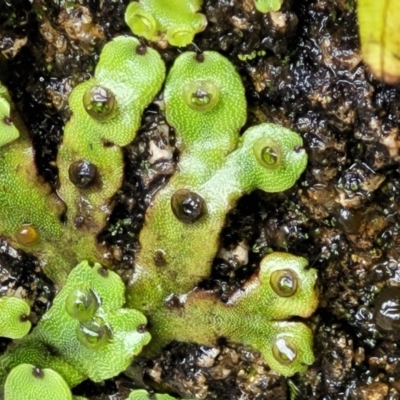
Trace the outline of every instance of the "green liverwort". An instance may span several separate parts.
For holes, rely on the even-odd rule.
[[[273,11],[279,11],[283,2],[283,0],[254,0],[255,6],[257,10],[263,13],[267,13]]]
[[[1,181],[8,189],[0,191],[0,206],[2,210],[0,217],[1,234],[7,237],[13,245],[37,256],[45,269],[46,274],[58,284],[62,284],[66,279],[69,271],[82,259],[107,263],[103,256],[106,250],[97,244],[96,236],[103,228],[112,210],[112,197],[121,186],[123,178],[123,153],[121,148],[133,140],[139,127],[143,111],[160,89],[165,76],[165,66],[157,52],[140,44],[138,40],[131,37],[119,37],[106,44],[101,54],[94,77],[76,87],[71,94],[69,100],[72,116],[65,129],[57,160],[60,184],[57,196],[38,174],[34,161],[34,151],[25,128],[9,103],[7,91],[0,84],[0,112],[7,114],[0,122],[0,170]],[[64,215],[66,222],[60,222]]]
[[[175,129],[177,146],[181,151],[178,170],[163,189],[158,192],[147,212],[145,224],[140,234],[141,250],[137,257],[135,271],[128,290],[128,305],[144,312],[151,320],[151,331],[155,338],[146,349],[146,354],[153,355],[172,340],[193,341],[204,344],[214,344],[221,335],[234,342],[246,343],[260,350],[270,365],[280,373],[287,375],[303,370],[313,359],[311,346],[312,338],[311,332],[303,323],[277,322],[292,315],[309,316],[317,305],[317,294],[314,288],[316,277],[315,270],[305,271],[306,261],[289,255],[276,254],[262,262],[272,268],[291,265],[288,271],[297,289],[287,295],[273,291],[274,283],[267,278],[258,283],[262,286],[253,304],[249,294],[242,297],[247,301],[236,300],[224,305],[212,295],[199,289],[192,291],[202,279],[209,276],[213,258],[218,250],[220,233],[224,224],[226,213],[233,208],[240,197],[256,189],[278,192],[291,187],[305,168],[307,159],[300,136],[290,130],[270,124],[263,124],[249,129],[239,138],[239,130],[245,121],[244,90],[238,75],[224,57],[213,51],[201,54],[185,53],[177,59],[167,78],[165,90],[166,118]],[[180,304],[177,311],[170,307],[172,297]],[[270,304],[275,302],[277,309],[271,309]],[[278,306],[280,296],[283,307]]]
[[[157,42],[161,47],[165,47],[168,43],[174,46],[185,46],[191,43],[195,34],[204,30],[207,24],[206,18],[203,14],[199,13],[203,0],[141,0],[130,3],[126,11],[125,18],[126,22],[134,34],[145,37],[146,39]]]
[[[213,259],[219,248],[219,240],[226,216],[242,196],[253,191],[280,192],[292,187],[306,167],[307,157],[301,137],[290,129],[267,123],[251,127],[239,135],[245,123],[247,106],[242,81],[232,64],[217,52],[183,53],[176,59],[165,80],[165,66],[158,53],[131,37],[117,37],[104,46],[93,78],[74,88],[68,101],[73,115],[66,125],[57,158],[60,184],[56,194],[37,174],[32,146],[25,128],[16,114],[6,90],[0,85],[0,179],[5,190],[0,191],[0,233],[14,245],[38,257],[45,272],[61,288],[50,308],[29,335],[30,322],[20,320],[29,310],[16,309],[10,314],[9,337],[23,337],[14,341],[0,359],[0,382],[5,383],[8,400],[17,378],[28,382],[39,396],[47,385],[58,390],[66,385],[72,387],[85,379],[100,381],[117,375],[127,368],[135,355],[154,356],[173,340],[215,345],[221,336],[234,343],[241,343],[257,349],[272,369],[286,376],[303,371],[313,362],[312,331],[302,322],[289,320],[292,316],[308,318],[317,306],[316,271],[308,267],[306,259],[283,253],[273,253],[263,258],[258,271],[223,303],[212,293],[198,288],[199,282],[210,276]],[[154,196],[147,209],[134,269],[127,285],[111,270],[112,264],[104,255],[106,249],[97,243],[97,236],[105,226],[112,211],[113,197],[122,185],[124,164],[122,148],[135,138],[144,110],[161,89],[164,82],[163,97],[166,121],[174,130],[179,157],[176,172]],[[141,0],[128,6],[126,20],[135,33],[160,44],[186,45],[206,26],[205,17],[199,12],[201,0],[181,1]],[[133,391],[130,398],[149,396],[145,390]],[[0,312],[3,319],[8,313],[1,308],[1,297]],[[40,373],[49,378],[40,381]],[[169,395],[155,395],[160,399]]]
[[[15,297],[4,296],[0,298],[0,314],[1,318],[0,333],[0,337],[5,337],[13,339],[17,339],[21,338],[27,334],[31,327],[31,322],[29,321],[30,307],[25,300]]]
[[[142,389],[138,389],[131,392],[127,400],[148,400],[152,399],[157,400],[177,400],[176,397],[173,397],[167,394],[160,394],[150,395],[147,391]],[[187,399],[185,400],[189,400],[191,399]]]
[[[41,369],[29,364],[20,364],[14,368],[8,376],[5,384],[4,397],[5,400],[19,400],[23,399],[36,400],[41,400],[50,398],[60,400],[72,400],[72,394],[70,388],[62,377],[58,373],[51,369]]]
[[[39,368],[51,368],[61,375],[71,387],[88,378],[94,381],[100,381],[115,376],[127,368],[135,355],[139,354],[144,346],[151,340],[146,328],[147,318],[138,311],[121,307],[125,304],[125,286],[119,276],[96,263],[92,268],[85,260],[72,270],[65,285],[56,297],[50,310],[46,313],[32,333],[9,347],[8,351],[0,360],[0,378],[4,378],[5,374],[21,363],[31,364]]]

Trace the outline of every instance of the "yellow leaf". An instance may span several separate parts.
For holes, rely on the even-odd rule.
[[[357,5],[362,54],[365,62],[370,68],[375,77],[389,84],[396,84],[400,82],[400,0],[358,0]]]

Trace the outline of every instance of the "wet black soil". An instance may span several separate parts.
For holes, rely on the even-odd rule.
[[[216,259],[213,276],[201,285],[216,291],[222,300],[255,270],[261,257],[271,250],[286,251],[306,257],[319,274],[320,307],[307,322],[314,331],[316,361],[305,375],[285,379],[275,375],[248,349],[222,343],[215,350],[189,344],[172,343],[159,359],[151,361],[139,360],[127,374],[104,384],[83,383],[74,391],[91,399],[117,398],[139,383],[162,389],[168,387],[181,396],[223,400],[304,399],[334,400],[343,399],[367,400],[400,399],[400,351],[398,347],[400,268],[398,264],[400,248],[399,226],[400,175],[399,160],[400,88],[386,86],[375,80],[362,63],[358,43],[355,0],[319,0],[285,1],[280,13],[265,16],[253,10],[252,0],[205,0],[203,9],[209,22],[207,29],[196,37],[189,50],[216,50],[228,57],[242,75],[249,106],[248,126],[265,121],[274,122],[299,132],[304,139],[309,159],[308,167],[297,184],[286,192],[273,195],[257,192],[242,199],[228,218],[220,241],[225,248],[232,248],[244,240],[250,248],[249,263],[238,269],[234,261]],[[55,0],[0,0],[0,73],[29,129],[36,148],[36,157],[40,172],[56,189],[57,173],[54,162],[63,127],[69,115],[66,101],[72,87],[89,77],[95,66],[101,46],[114,35],[129,33],[122,19],[127,0],[82,0],[69,12]],[[146,206],[154,192],[174,170],[174,163],[159,165],[149,174],[146,164],[149,139],[165,141],[157,127],[164,122],[157,105],[151,105],[144,116],[141,134],[125,151],[127,177],[116,198],[116,208],[108,226],[99,239],[110,245],[120,273],[125,278],[129,275],[138,246],[137,237],[144,219]],[[30,256],[17,253],[3,242],[0,246],[0,294],[9,290],[22,290],[35,301],[34,311],[39,318],[53,298],[54,290]],[[167,48],[160,52],[169,66],[182,50]],[[381,317],[389,301],[395,305],[393,319]],[[91,21],[83,33],[70,26],[78,26],[89,14]],[[0,341],[0,353],[8,342]]]

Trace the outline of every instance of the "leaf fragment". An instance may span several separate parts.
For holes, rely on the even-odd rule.
[[[388,84],[396,84],[400,82],[400,25],[399,21],[400,9],[400,2],[397,0],[358,0],[357,5],[360,39],[363,58],[376,78]]]

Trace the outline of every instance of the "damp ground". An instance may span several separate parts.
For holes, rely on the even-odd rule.
[[[360,56],[354,0],[318,0],[284,1],[281,12],[265,15],[255,12],[251,0],[205,0],[203,9],[209,25],[187,49],[194,51],[214,50],[223,54],[235,65],[243,80],[249,105],[247,127],[261,122],[275,122],[302,134],[309,157],[307,169],[293,189],[277,194],[254,193],[243,198],[227,218],[220,245],[228,251],[215,260],[212,277],[198,284],[216,293],[222,300],[256,270],[260,257],[272,251],[285,251],[306,257],[319,274],[320,305],[316,313],[306,322],[314,331],[315,362],[304,375],[285,379],[272,372],[251,349],[230,345],[223,340],[214,348],[173,342],[156,360],[139,360],[124,374],[101,384],[83,383],[73,392],[95,399],[123,399],[132,387],[143,386],[201,399],[238,400],[261,400],[268,399],[369,400],[400,399],[400,352],[395,322],[376,317],[386,301],[399,302],[400,280],[399,256],[400,246],[399,226],[400,175],[399,160],[400,88],[383,85],[374,79],[363,64]],[[40,172],[56,189],[58,178],[54,163],[64,124],[70,118],[66,100],[72,88],[89,77],[94,69],[102,46],[115,35],[129,34],[122,15],[129,0],[82,0],[67,9],[68,1],[45,0],[0,2],[0,73],[32,136]],[[147,206],[153,195],[174,171],[178,155],[174,148],[174,133],[165,123],[156,100],[146,111],[138,138],[125,148],[126,176],[123,186],[116,196],[116,206],[108,226],[98,239],[108,243],[118,271],[125,280],[129,278],[139,244],[137,238],[144,220]],[[35,259],[12,249],[3,240],[0,244],[0,295],[21,292],[32,301],[36,319],[40,317],[50,305],[55,293],[52,284],[41,272]],[[160,147],[170,146],[175,158],[149,166],[150,142]],[[169,67],[182,50],[168,48],[159,51]],[[249,249],[247,265],[239,262],[234,250],[242,243]],[[7,340],[0,342],[0,352],[4,351]]]

